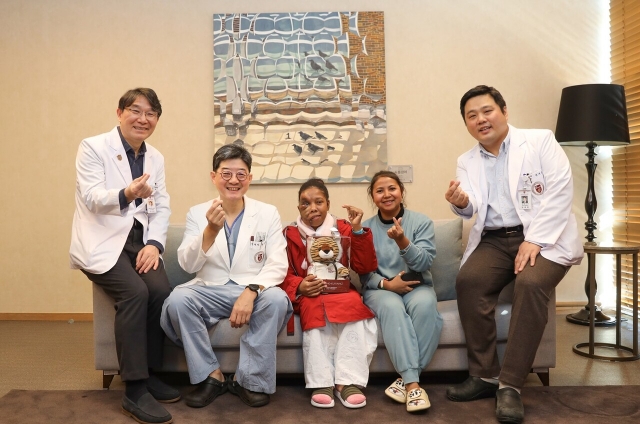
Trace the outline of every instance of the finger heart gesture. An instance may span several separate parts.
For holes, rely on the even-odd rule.
[[[387,230],[387,234],[389,238],[396,240],[400,239],[404,236],[404,232],[401,224],[402,222],[402,218],[396,219],[395,217],[393,218],[394,224],[392,227]]]

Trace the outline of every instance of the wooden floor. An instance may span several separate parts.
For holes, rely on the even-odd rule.
[[[12,389],[36,390],[83,390],[100,389],[102,385],[102,373],[94,369],[93,348],[93,322],[80,322],[70,323],[58,321],[0,321],[0,397]],[[640,361],[627,362],[623,363],[588,359],[571,352],[574,344],[588,340],[588,328],[568,323],[565,319],[566,313],[575,311],[559,310],[557,320],[557,367],[551,370],[551,385],[557,386],[600,385],[640,385]],[[615,342],[615,330],[611,328],[601,328],[596,331],[597,341]],[[631,346],[632,322],[629,320],[623,323],[623,344]],[[542,385],[535,375],[529,375],[526,385],[531,386]],[[117,375],[110,388],[116,390],[122,390],[124,386]],[[426,383],[430,382],[428,373],[423,379]]]

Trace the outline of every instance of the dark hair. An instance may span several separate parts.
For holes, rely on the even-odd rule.
[[[400,179],[397,174],[391,171],[386,170],[382,170],[375,173],[368,187],[367,192],[370,198],[373,199],[373,188],[378,179],[383,177],[387,177],[393,179],[397,183],[400,188],[403,198],[403,205],[404,203],[404,198],[406,191],[403,183]]]
[[[499,91],[493,87],[488,86],[484,85],[478,85],[465,93],[461,99],[460,104],[460,111],[464,121],[466,122],[464,112],[466,104],[471,98],[488,94],[491,96],[499,107],[501,112],[504,114],[504,110],[506,107],[506,103],[504,99]]]
[[[303,192],[312,187],[318,188],[325,196],[326,200],[329,200],[329,193],[327,188],[323,180],[318,178],[311,178],[301,185],[298,194],[298,200],[300,200],[300,197]]]
[[[241,159],[247,166],[249,171],[251,171],[252,159],[251,155],[248,150],[243,147],[236,144],[226,144],[219,148],[215,153],[213,157],[213,171],[215,172],[220,166],[221,162],[228,160],[237,159]]]
[[[162,113],[162,109],[161,104],[154,90],[150,88],[136,88],[128,91],[121,97],[118,104],[118,108],[122,111],[127,107],[131,106],[139,96],[145,97],[151,106],[152,110],[158,114],[158,117],[160,117]]]

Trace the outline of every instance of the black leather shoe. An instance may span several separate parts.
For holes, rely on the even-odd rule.
[[[176,389],[162,382],[159,378],[154,375],[150,375],[147,381],[147,389],[158,402],[165,403],[171,403],[176,402],[180,400],[181,396],[180,392]]]
[[[173,422],[171,414],[167,412],[163,406],[158,403],[150,393],[146,393],[135,403],[125,396],[123,397],[122,404],[122,413],[131,417],[139,423],[148,424],[168,424]]]
[[[447,398],[452,401],[461,402],[471,401],[486,398],[496,397],[495,396],[498,389],[498,384],[486,382],[480,378],[471,376],[469,378],[459,385],[448,387],[446,391]]]
[[[521,424],[524,419],[524,409],[520,394],[514,388],[506,387],[497,391],[496,396],[496,417],[499,423]]]
[[[253,407],[259,407],[267,405],[270,401],[270,397],[267,393],[256,392],[249,390],[239,385],[238,382],[233,380],[233,374],[227,378],[227,382],[229,389],[231,393],[237,396],[247,405]]]
[[[210,376],[208,376],[205,380],[198,384],[197,388],[193,391],[185,396],[185,402],[187,406],[197,408],[204,407],[208,405],[219,396],[227,392],[228,388],[228,385],[226,381],[220,381]]]

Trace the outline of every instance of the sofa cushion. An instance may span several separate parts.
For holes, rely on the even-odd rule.
[[[462,243],[462,229],[463,227],[461,218],[452,219],[434,220],[435,230],[436,255],[431,270],[434,287],[438,301],[443,301],[456,299],[455,282],[457,274],[459,270],[463,252]]]
[[[452,345],[465,346],[466,342],[458,310],[457,300],[451,300],[449,301],[442,301],[437,303],[437,308],[441,315],[443,320],[443,325],[441,335],[439,341],[439,346]],[[509,303],[500,302],[496,305],[495,312],[496,330],[497,342],[502,342],[507,340],[508,333],[511,316],[511,309],[512,305]]]
[[[190,274],[184,271],[178,263],[177,254],[177,250],[181,243],[185,229],[185,225],[169,225],[167,235],[165,250],[163,254],[163,260],[168,278],[171,286],[175,287],[188,281],[195,278],[195,274]]]

